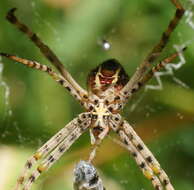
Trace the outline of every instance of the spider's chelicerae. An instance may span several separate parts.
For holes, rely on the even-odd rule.
[[[49,169],[88,128],[90,130],[91,142],[93,146],[93,149],[89,157],[90,162],[94,159],[96,150],[98,146],[111,130],[117,133],[121,140],[123,145],[131,154],[145,176],[147,178],[152,182],[153,186],[156,190],[161,190],[163,189],[170,190],[174,189],[168,177],[156,159],[127,121],[123,119],[119,113],[131,97],[136,92],[158,71],[178,56],[180,52],[176,52],[155,65],[152,65],[160,55],[167,43],[171,34],[184,14],[184,10],[181,4],[176,0],[170,0],[176,8],[176,12],[162,36],[159,42],[154,47],[130,79],[121,65],[114,59],[110,59],[105,61],[89,73],[87,82],[88,86],[88,91],[84,90],[71,76],[57,57],[39,38],[36,34],[32,32],[29,28],[18,20],[14,14],[15,9],[11,9],[7,15],[7,19],[30,38],[43,54],[57,69],[60,73],[54,72],[50,67],[41,64],[35,61],[28,60],[4,53],[0,53],[0,55],[23,64],[29,67],[46,72],[48,74],[61,85],[66,88],[73,97],[80,102],[82,106],[86,109],[86,112],[80,114],[63,128],[40,148],[37,151],[33,156],[28,159],[24,167],[24,171],[18,179],[15,190],[29,190],[31,186],[39,176],[43,172]]]

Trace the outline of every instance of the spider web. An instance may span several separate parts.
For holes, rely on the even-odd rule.
[[[3,119],[4,121],[7,116],[11,116],[12,115],[12,111],[10,105],[9,99],[10,93],[10,88],[7,83],[3,80],[3,75],[2,77],[4,67],[4,63],[3,65],[2,61],[0,56],[0,87],[4,89],[3,92],[4,90],[4,101],[3,101],[5,105],[5,113],[3,117]]]
[[[158,85],[146,85],[145,90],[135,103],[131,104],[130,111],[134,111],[137,107],[145,95],[147,90],[162,90],[163,88],[163,76],[171,76],[173,81],[177,82],[176,83],[184,88],[189,88],[189,87],[185,82],[180,79],[176,77],[176,71],[180,69],[186,64],[185,57],[183,53],[179,53],[179,61],[175,63],[176,62],[168,64],[165,68],[165,71],[155,73],[155,77],[157,84]],[[4,89],[4,103],[6,107],[6,110],[4,116],[3,115],[4,120],[12,115],[12,111],[10,107],[9,99],[10,93],[10,89],[6,82],[4,81],[2,77],[3,69],[3,65],[4,64],[0,63],[0,87]],[[45,20],[42,19],[39,13],[36,9],[36,5],[35,1],[31,1],[31,5],[33,9],[34,13],[36,17],[36,22],[44,22],[44,25],[49,29],[51,29],[57,44],[60,46],[60,43],[61,39],[59,33],[50,23]],[[192,5],[186,10],[185,15],[185,24],[193,30],[194,30],[193,13],[194,1],[190,1],[190,5]],[[97,43],[101,46],[104,51],[108,51],[111,49],[111,45],[115,45],[109,42],[102,37],[102,40],[97,40]],[[183,43],[174,45],[173,48],[174,46],[175,51],[179,51],[180,50],[184,47],[189,45],[189,44],[193,43],[193,39],[192,39]],[[22,139],[20,132],[18,127],[18,134],[19,139]],[[25,141],[21,140],[21,143]]]
[[[158,84],[156,85],[146,85],[145,88],[146,91],[150,89],[153,90],[161,90],[163,89],[162,76],[166,76],[168,75],[172,76],[172,79],[178,84],[185,88],[189,88],[187,84],[186,84],[175,76],[175,71],[181,68],[186,62],[183,52],[180,51],[186,46],[185,42],[184,44],[178,45],[174,45],[176,52],[180,52],[178,58],[179,56],[179,62],[177,63],[170,63],[166,65],[165,66],[165,71],[162,71],[154,73],[154,76]]]
[[[185,47],[187,47],[194,42],[194,39],[190,39],[185,42],[181,44],[176,44],[173,46],[176,52],[180,52],[178,56],[179,57],[179,61],[175,63],[170,63],[165,66],[165,71],[161,72],[156,72],[154,76],[157,82],[157,85],[146,85],[145,90],[150,90],[148,89],[155,90],[161,90],[163,89],[162,76],[164,76],[168,75],[172,76],[173,81],[175,82],[184,88],[189,88],[189,86],[180,79],[178,79],[175,75],[175,71],[181,69],[186,63],[184,52],[180,51]],[[184,23],[189,26],[193,31],[194,29],[194,23],[193,19],[194,19],[193,11],[194,5],[194,1],[192,0],[190,0],[186,3],[188,3],[187,7],[188,7],[185,12],[183,19],[184,19]]]

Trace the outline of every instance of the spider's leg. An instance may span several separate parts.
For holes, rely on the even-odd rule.
[[[92,129],[90,129],[90,134],[92,147],[92,151],[90,153],[89,157],[88,162],[92,163],[92,162],[94,159],[96,155],[96,152],[103,140],[108,134],[109,132],[109,127],[105,127],[104,129],[101,129],[100,134],[99,133],[97,137],[96,138],[92,131]],[[102,126],[105,125],[103,126],[108,126],[104,123]]]
[[[46,170],[47,170],[62,156],[64,152],[68,150],[70,147],[78,138],[88,127],[90,123],[91,122],[85,121],[82,125],[78,126],[77,127],[72,133],[67,136],[67,138],[62,141],[55,149],[55,150],[50,153],[42,162],[36,169],[32,172],[24,185],[24,190],[29,190],[31,186],[39,176],[40,174]]]
[[[163,188],[160,181],[148,164],[141,154],[131,141],[129,138],[122,129],[121,129],[117,131],[117,132],[124,144],[123,147],[127,148],[127,149],[131,154],[134,158],[137,164],[140,168],[142,172],[147,179],[151,180],[151,181],[153,185],[156,190],[163,190]]]
[[[58,147],[61,147],[61,144],[67,143],[71,143],[68,146],[63,152],[67,150],[71,144],[81,135],[90,124],[89,118],[89,114],[87,113],[83,113],[73,120],[62,129],[48,141],[31,157],[28,159],[24,167],[24,169],[21,175],[18,179],[17,183],[14,189],[14,190],[18,190],[25,185],[28,181],[32,180],[33,177],[27,177],[30,176],[28,175],[33,176],[29,174],[31,169],[38,165],[38,163],[42,160],[46,160],[52,153],[53,152],[57,150],[59,151]],[[37,167],[36,171],[39,171],[39,173],[42,173],[38,170],[48,169],[49,168],[44,168],[42,164]],[[74,134],[77,138],[73,139]]]
[[[118,132],[121,128],[123,130],[130,140],[140,153],[142,156],[146,161],[149,166],[153,171],[157,176],[158,174],[160,181],[161,179],[162,184],[164,185],[166,190],[174,190],[174,189],[171,183],[169,178],[165,172],[161,167],[159,163],[154,156],[141,139],[136,133],[132,127],[131,127],[127,121],[123,121],[120,125],[120,126],[117,130]]]
[[[45,65],[38,63],[38,62],[25,59],[12,55],[11,55],[4,53],[0,53],[0,56],[3,56],[15,61],[16,61],[25,65],[28,67],[36,69],[42,71],[46,72],[48,74],[56,81],[61,85],[67,89],[73,97],[75,97],[81,104],[87,108],[87,104],[86,100],[88,98],[84,96],[85,98],[85,100],[84,101],[82,96],[81,98],[79,91],[78,93],[67,80],[59,74],[55,72],[49,67]]]
[[[101,145],[102,140],[100,140],[96,141],[92,146],[92,149],[89,155],[88,162],[91,163],[93,162],[96,156],[96,152],[99,147],[100,143]]]
[[[40,50],[45,57],[54,65],[65,79],[72,85],[75,90],[79,92],[82,97],[84,96],[88,96],[86,91],[74,80],[70,73],[66,70],[64,66],[58,58],[50,48],[42,42],[40,38],[33,32],[27,26],[17,19],[17,18],[14,14],[14,13],[16,10],[16,8],[13,8],[8,12],[6,17],[10,23],[14,24],[21,32],[25,33]]]
[[[68,124],[63,128],[56,134],[50,139],[40,148],[39,148],[33,156],[28,159],[25,165],[24,170],[22,173],[21,177],[19,177],[18,181],[23,181],[28,171],[29,170],[40,160],[42,159],[51,151],[65,138],[69,135],[68,134],[72,132],[76,127],[77,121],[81,122],[81,115],[78,117],[79,119],[76,118]]]
[[[92,149],[89,155],[88,162],[93,163],[91,162],[95,159],[96,155],[96,152],[104,138],[108,135],[109,131],[109,127],[107,127],[102,131],[101,132],[96,139],[96,137],[95,137],[92,131],[92,129],[90,129],[90,135],[92,147]]]
[[[92,163],[92,162],[96,156],[96,152],[99,146],[100,145],[96,143],[92,146],[92,150],[89,155],[88,162],[91,163]]]
[[[150,69],[152,70],[150,70],[141,78],[137,84],[135,84],[131,90],[131,94],[135,93],[136,92],[141,88],[153,77],[154,73],[158,72],[160,70],[166,66],[166,65],[170,63],[178,56],[179,56],[180,52],[177,52],[173,54],[161,61],[155,66]],[[183,48],[185,49],[182,49],[183,52],[186,48]]]
[[[160,54],[166,45],[168,41],[170,36],[176,27],[183,15],[185,11],[184,9],[178,0],[171,0],[171,2],[175,5],[176,9],[176,12],[173,18],[170,22],[167,28],[163,34],[162,35],[160,41],[156,44],[152,50],[145,59],[142,64],[138,67],[136,71],[129,81],[122,90],[121,93],[126,97],[130,96],[131,94],[131,89],[135,86],[133,85],[137,84],[146,71],[151,67],[152,67],[153,62],[158,58]]]

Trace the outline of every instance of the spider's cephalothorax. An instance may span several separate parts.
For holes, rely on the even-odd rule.
[[[153,63],[159,56],[166,45],[171,34],[184,14],[184,9],[178,0],[170,0],[176,8],[176,12],[173,19],[171,21],[159,41],[145,59],[130,79],[120,64],[114,59],[110,59],[102,63],[98,67],[91,71],[88,77],[88,91],[82,88],[73,78],[70,73],[66,70],[61,62],[48,46],[43,43],[38,36],[34,33],[14,15],[15,8],[10,10],[7,15],[7,19],[21,31],[25,33],[34,43],[51,63],[55,66],[60,73],[56,73],[49,67],[40,63],[4,53],[0,53],[0,55],[21,63],[29,67],[46,72],[50,76],[61,85],[66,88],[73,97],[77,100],[86,108],[87,112],[80,114],[63,128],[42,146],[37,151],[33,156],[28,159],[24,167],[24,171],[18,179],[17,183],[14,190],[30,190],[31,186],[41,174],[43,172],[49,169],[87,129],[90,129],[92,141],[94,145],[93,151],[90,153],[89,161],[92,161],[95,156],[95,151],[97,146],[108,133],[111,130],[117,133],[123,143],[120,142],[131,154],[143,173],[152,183],[155,190],[174,190],[174,189],[167,175],[151,152],[127,121],[123,119],[119,112],[127,102],[127,100],[147,82],[151,79],[154,74],[179,55],[180,51],[173,54],[154,66]]]
[[[118,93],[125,85],[129,80],[129,78],[127,74],[120,63],[116,60],[114,59],[110,59],[106,61],[105,61],[90,72],[88,78],[88,87],[90,91],[100,97],[106,96],[107,94],[108,93],[103,93],[108,90],[110,94],[111,93],[118,94]]]

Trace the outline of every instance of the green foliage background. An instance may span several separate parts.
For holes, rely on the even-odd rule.
[[[175,9],[169,0],[162,1],[146,0],[131,1],[127,0],[79,0],[75,1],[71,0],[62,1],[48,0],[41,1],[35,0],[1,0],[0,7],[0,52],[5,52],[29,59],[38,61],[43,64],[50,64],[27,37],[6,21],[5,16],[10,8],[17,7],[17,16],[42,38],[44,42],[49,45],[62,61],[68,70],[82,86],[86,87],[86,78],[89,71],[104,60],[110,58],[116,58],[121,62],[129,74],[132,75],[136,67],[140,64],[159,38],[174,14]],[[188,43],[188,49],[184,54],[186,63],[182,68],[176,71],[173,76],[162,76],[163,89],[155,91],[151,90],[147,91],[141,90],[129,103],[123,112],[124,117],[132,124],[137,132],[148,145],[172,180],[176,190],[194,190],[194,184],[194,77],[194,59],[193,55],[194,49],[194,31],[186,22],[187,17],[185,16],[173,34],[171,39],[161,58],[169,55],[175,51],[172,45]],[[44,73],[27,68],[21,64],[15,63],[4,58],[2,62],[5,70],[0,75],[0,84],[5,81],[11,92],[7,100],[5,96],[5,88],[0,85],[0,162],[1,166],[0,179],[0,189],[6,190],[11,189],[27,158],[54,134],[84,109],[59,85]],[[124,190],[153,189],[148,180],[146,180],[128,153],[110,140],[106,139],[100,147],[95,163],[101,174],[108,190]],[[72,174],[75,163],[82,159],[86,159],[90,150],[90,140],[88,134],[84,134],[52,169],[42,176],[33,187],[34,190],[50,190],[54,189],[61,190],[72,189]],[[99,44],[102,39],[107,39],[113,47],[108,51],[104,51]],[[185,88],[173,81],[174,75],[190,88]],[[182,4],[188,9],[192,9],[191,5],[185,0]],[[138,102],[137,106],[134,111],[130,110]],[[156,84],[154,78],[150,83]],[[9,100],[9,106],[5,104]],[[7,114],[11,110],[13,114]]]

